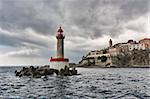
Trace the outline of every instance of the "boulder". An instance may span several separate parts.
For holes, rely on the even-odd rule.
[[[74,68],[71,70],[69,71],[73,74],[71,75],[77,75],[77,70]]]
[[[15,72],[16,76],[22,77],[23,76],[31,76],[35,78],[40,78],[41,76],[52,75],[55,73],[57,75],[66,76],[70,76],[78,74],[77,73],[77,71],[74,67],[71,71],[69,67],[65,66],[64,70],[63,68],[60,70],[50,68],[48,67],[50,66],[46,65],[42,67],[36,67],[36,68],[33,66],[27,67],[23,67],[18,73],[17,69]]]

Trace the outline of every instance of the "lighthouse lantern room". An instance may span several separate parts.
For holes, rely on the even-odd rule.
[[[69,68],[69,59],[68,58],[64,58],[64,41],[65,37],[63,33],[63,29],[60,27],[57,32],[56,38],[57,40],[57,58],[51,58],[53,57],[50,58],[51,66],[50,64],[51,68],[52,68],[60,70],[62,67],[64,70],[65,66],[68,66]]]

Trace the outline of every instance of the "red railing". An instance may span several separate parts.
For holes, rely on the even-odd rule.
[[[51,57],[50,62],[55,62],[53,61],[60,62],[69,62],[69,59],[67,58],[52,58]]]

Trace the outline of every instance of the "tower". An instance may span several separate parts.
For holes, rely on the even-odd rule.
[[[51,56],[50,60],[51,64],[50,66],[51,68],[60,70],[62,67],[64,70],[65,66],[68,66],[69,68],[69,59],[68,58],[64,58],[64,41],[65,37],[63,33],[63,29],[60,27],[57,32],[56,38],[57,40],[57,57],[56,58],[52,58]]]
[[[65,35],[64,37],[63,30],[60,28],[62,27],[60,27],[57,32],[58,32],[56,36],[57,40],[57,58],[64,58],[64,41]]]
[[[109,42],[109,46],[111,49],[112,45],[112,40],[110,38]]]

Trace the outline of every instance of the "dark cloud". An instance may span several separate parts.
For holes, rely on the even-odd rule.
[[[22,45],[20,41],[19,43],[17,39],[16,38],[16,37],[9,36],[4,34],[0,34],[0,45],[3,46],[1,45],[6,46],[15,46],[13,47],[18,46]]]
[[[5,33],[0,32],[0,46],[8,46],[20,48],[19,47],[35,48],[39,49],[40,57],[47,58],[50,54],[53,55],[56,40],[52,41],[50,39],[52,38],[49,38],[50,42],[44,38],[49,37],[54,38],[58,27],[61,25],[64,28],[67,41],[66,49],[68,50],[66,54],[73,59],[77,60],[77,55],[81,54],[85,50],[80,51],[83,47],[87,48],[91,46],[91,43],[88,43],[98,38],[102,38],[104,36],[111,36],[112,38],[116,38],[123,34],[128,30],[134,31],[138,33],[146,32],[144,27],[147,22],[143,20],[148,17],[144,16],[149,13],[149,8],[150,0],[0,0],[0,28],[1,28],[9,32]],[[27,28],[31,28],[35,34],[29,33],[27,37],[26,33],[29,31],[26,31]],[[138,21],[136,22],[141,16],[144,19]],[[47,50],[45,50],[51,48],[52,54]],[[135,25],[137,24],[143,24],[141,25]],[[14,32],[17,35],[13,35]],[[131,22],[134,20],[135,22]],[[72,46],[72,48],[68,47]],[[45,36],[43,37],[40,36]]]
[[[141,16],[148,12],[149,12],[149,5],[150,1],[148,0],[126,0],[126,2],[122,3],[122,5],[120,7],[121,11],[122,9],[121,14],[121,18],[122,16],[125,21],[132,20],[133,19]]]
[[[48,20],[40,18],[41,15],[43,14],[45,14],[41,12],[45,10],[44,6],[43,4],[42,10],[39,14],[38,9],[35,8],[40,6],[36,5],[38,6],[35,5],[41,2],[41,0],[37,0],[40,2],[35,2],[35,0],[31,1],[33,0],[1,0],[1,3],[2,7],[0,11],[1,12],[0,17],[0,25],[2,28],[10,30],[11,29],[19,29],[21,30],[26,28],[29,27],[33,28],[35,30],[44,34],[51,34],[48,32],[54,31],[53,29],[55,25],[54,22],[54,20],[50,20],[51,18],[48,19]],[[48,13],[52,13],[50,12],[45,12]],[[46,16],[49,17],[51,16]]]
[[[80,29],[84,29],[84,33],[91,32],[94,34],[94,37],[99,37],[103,35],[103,34],[110,35],[109,33],[111,33],[111,36],[117,36],[122,32],[123,24],[124,24],[129,21],[137,18],[149,12],[149,8],[148,10],[149,4],[149,0],[114,0],[116,1],[110,0],[102,0],[98,2],[97,0],[92,0],[88,2],[84,1],[80,2],[77,0],[69,6],[71,6],[74,5],[70,12],[74,12],[78,14],[72,14],[70,18],[72,18],[72,20],[68,20],[72,22],[72,24],[76,24]]]
[[[21,46],[28,47],[38,47],[36,48],[40,47],[38,48],[43,47],[48,47],[48,45],[49,44],[45,43],[45,41],[41,41],[40,39],[36,39],[36,37],[32,37],[32,35],[28,36],[24,35],[11,35],[4,33],[6,32],[2,33],[2,31],[0,31],[0,45],[3,46],[1,45],[5,46],[18,47],[23,47]]]
[[[117,28],[115,27],[120,27],[119,25],[138,17],[142,16],[143,15],[149,11],[148,6],[149,8],[149,0],[112,0],[64,0],[14,0],[1,0],[1,3],[2,7],[0,11],[1,12],[0,17],[0,25],[2,28],[9,29],[24,29],[28,27],[32,28],[39,33],[48,34],[55,34],[55,29],[57,25],[63,24],[69,27],[73,25],[77,26],[79,30],[83,30],[82,32],[87,34],[89,33],[93,33],[95,38],[103,35],[104,34],[109,35],[109,32],[110,33],[114,34],[111,36],[116,36],[119,34],[115,31],[114,33],[114,26],[119,32],[121,28]],[[72,32],[71,30],[68,31]]]

